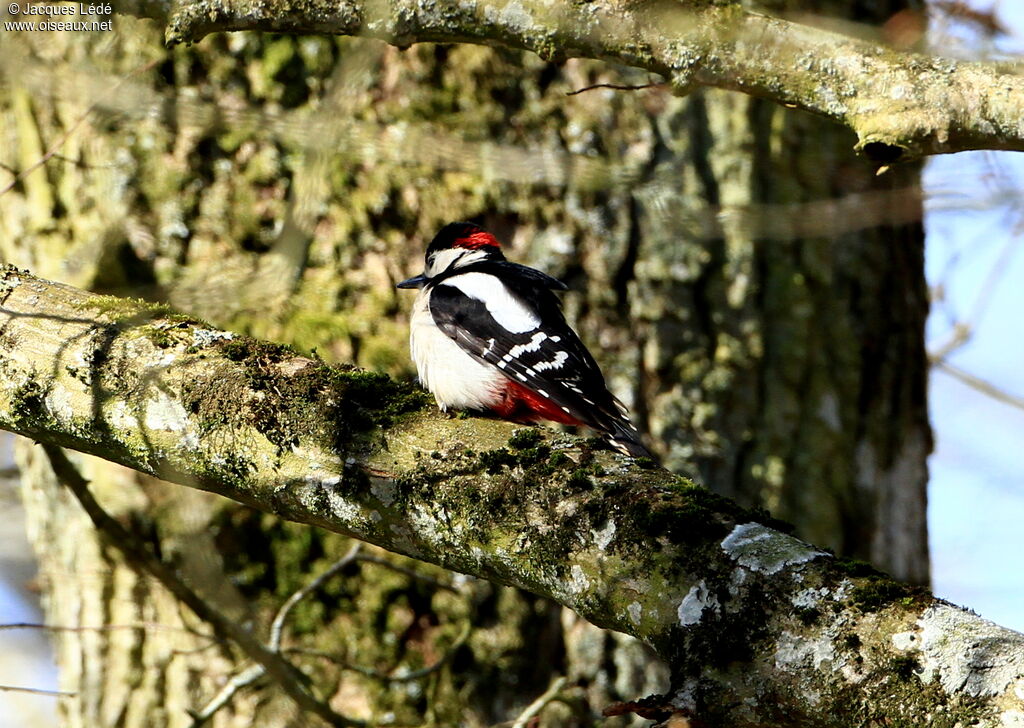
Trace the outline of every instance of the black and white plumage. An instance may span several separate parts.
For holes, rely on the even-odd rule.
[[[399,288],[419,288],[411,319],[410,348],[421,382],[432,392],[441,410],[462,409],[486,412],[508,420],[527,422],[545,420],[589,427],[604,433],[612,444],[629,455],[652,457],[630,421],[622,404],[609,392],[595,360],[565,320],[556,291],[565,290],[565,284],[541,272],[506,260],[495,237],[471,223],[450,223],[437,234],[426,251],[424,274],[397,284]]]

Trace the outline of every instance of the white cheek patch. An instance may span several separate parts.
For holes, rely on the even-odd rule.
[[[537,328],[540,323],[539,317],[511,294],[503,283],[495,276],[479,272],[470,272],[453,276],[443,281],[439,285],[454,287],[466,295],[484,303],[488,311],[498,324],[511,333],[523,333]],[[444,250],[439,255],[449,252]]]
[[[438,251],[430,255],[426,261],[425,274],[429,279],[448,269],[457,261],[460,267],[482,260],[487,256],[487,252],[483,250],[469,250],[462,248],[451,248]]]

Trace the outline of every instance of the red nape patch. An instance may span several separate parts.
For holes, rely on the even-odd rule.
[[[500,402],[492,406],[493,413],[500,418],[518,422],[534,422],[545,420],[568,425],[582,426],[584,423],[566,412],[559,406],[550,400],[516,382],[508,380]]]
[[[454,247],[460,247],[474,250],[484,247],[489,247],[500,248],[499,242],[488,232],[481,230],[468,236],[457,238],[453,244]]]

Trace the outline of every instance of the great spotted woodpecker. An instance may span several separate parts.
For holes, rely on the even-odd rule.
[[[397,284],[398,288],[420,289],[412,309],[410,344],[420,381],[433,393],[440,408],[479,411],[517,422],[553,421],[564,424],[587,426],[603,433],[616,448],[632,456],[654,457],[642,443],[623,406],[608,390],[598,365],[564,318],[559,300],[552,291],[567,289],[563,283],[535,269],[507,261],[496,238],[478,226],[470,223],[449,223],[433,239],[426,251],[424,273]]]

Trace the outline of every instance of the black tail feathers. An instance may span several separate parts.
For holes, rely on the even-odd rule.
[[[629,425],[614,421],[605,432],[608,442],[618,451],[635,458],[648,458],[660,466],[660,459],[642,443],[638,432]]]

